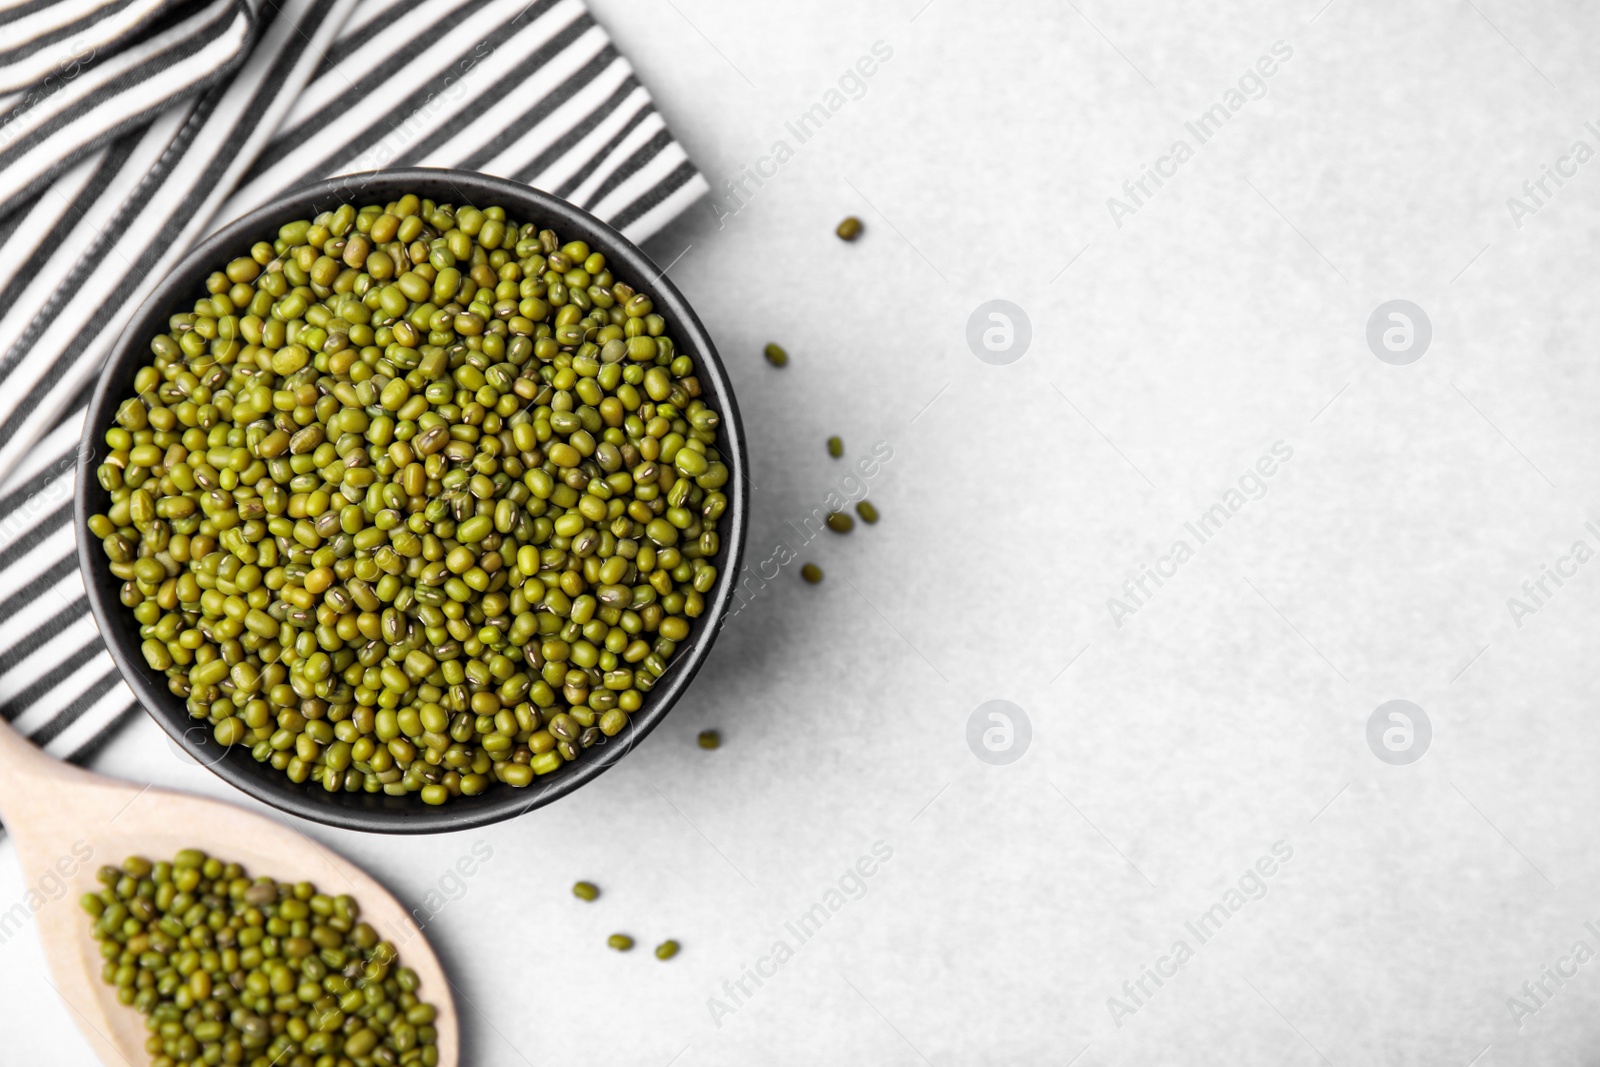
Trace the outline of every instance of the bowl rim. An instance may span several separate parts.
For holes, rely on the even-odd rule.
[[[406,168],[339,176],[286,191],[202,239],[171,269],[139,307],[108,352],[86,411],[76,463],[74,514],[77,555],[91,612],[108,653],[140,704],[180,748],[225,781],[278,811],[339,828],[390,834],[445,833],[510,819],[570,794],[615,765],[665,718],[687,689],[708,656],[736,593],[749,522],[747,445],[732,384],[711,337],[683,294],[635,243],[582,208],[531,186],[478,172],[435,168]],[[729,469],[728,507],[722,526],[717,585],[688,640],[679,646],[667,670],[623,730],[550,777],[518,790],[499,784],[477,797],[456,797],[438,807],[425,806],[416,794],[329,793],[313,782],[297,784],[269,764],[256,762],[244,745],[220,746],[206,723],[189,717],[183,700],[167,690],[165,675],[149,671],[138,648],[137,625],[116,595],[122,583],[106,569],[86,529],[93,495],[106,496],[93,472],[114,407],[131,393],[132,374],[146,358],[141,340],[154,334],[174,311],[190,304],[210,273],[289,221],[311,217],[337,203],[387,202],[407,193],[452,203],[504,207],[511,216],[559,230],[565,240],[582,239],[597,249],[667,316],[680,350],[693,355],[705,397],[721,414],[719,448]]]

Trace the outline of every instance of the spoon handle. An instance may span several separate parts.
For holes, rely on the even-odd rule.
[[[0,819],[8,823],[27,818],[29,812],[46,805],[61,806],[60,797],[51,798],[55,791],[94,777],[49,755],[26,738],[0,716]]]

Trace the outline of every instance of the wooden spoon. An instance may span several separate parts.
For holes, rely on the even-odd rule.
[[[349,894],[360,904],[363,920],[398,947],[402,964],[413,969],[420,979],[419,998],[434,1005],[440,1065],[459,1067],[458,1021],[449,984],[439,962],[409,912],[368,874],[283,824],[232,805],[99,776],[50,758],[0,719],[0,817],[15,841],[38,930],[58,990],[102,1062],[110,1067],[145,1067],[150,1061],[144,1015],[117,1002],[115,989],[101,981],[102,960],[89,918],[76,903],[82,894],[103,888],[95,877],[99,867],[137,854],[153,861],[170,858],[183,848],[197,848],[226,862],[239,862],[250,876],[266,876],[282,882],[312,881],[326,894]]]

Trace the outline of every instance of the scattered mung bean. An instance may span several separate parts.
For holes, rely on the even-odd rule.
[[[673,958],[679,951],[680,947],[677,941],[668,939],[656,947],[655,954],[657,958],[664,961]]]
[[[599,897],[599,888],[589,881],[580,881],[574,884],[572,891],[575,896],[584,901],[593,902]]]
[[[830,436],[827,440],[827,449],[830,456],[834,458],[840,458],[843,454],[844,448],[841,436]]]
[[[324,895],[312,883],[281,883],[266,877],[251,877],[239,866],[188,848],[170,860],[153,863],[139,856],[97,872],[102,888],[79,899],[101,949],[103,982],[115,988],[118,1000],[144,1014],[150,1034],[145,1046],[155,1065],[355,1063],[431,1067],[439,1062],[434,1007],[418,998],[419,975],[400,964],[397,947],[360,918],[359,904],[351,897]]]
[[[785,349],[774,341],[765,345],[764,352],[765,358],[772,366],[780,368],[786,366],[789,357]]]
[[[840,222],[836,229],[837,236],[846,241],[853,241],[863,232],[863,224],[860,219],[854,216],[849,216]]]
[[[830,530],[842,534],[850,532],[854,526],[854,522],[849,515],[843,512],[832,512],[826,518],[826,524]]]
[[[808,563],[803,565],[800,572],[803,579],[807,582],[813,584],[820,583],[823,579],[824,575],[822,569],[814,563]]]
[[[604,254],[491,208],[453,207],[408,195],[388,205],[346,206],[291,224],[212,275],[192,310],[173,315],[104,436],[106,454],[96,473],[111,506],[88,521],[139,625],[145,659],[221,745],[241,744],[297,783],[314,782],[331,791],[417,795],[430,805],[504,784],[523,788],[624,729],[704,610],[714,585],[729,467],[716,446],[720,415],[706,404],[694,357],[678,348],[648,296],[615,277]]]
[[[857,513],[862,520],[868,524],[875,524],[879,518],[879,514],[875,506],[865,499],[856,504],[856,509]]]
[[[608,946],[614,950],[621,952],[625,952],[631,950],[634,945],[634,939],[625,934],[618,933],[610,936],[607,942]]]
[[[720,735],[718,731],[709,729],[699,733],[697,740],[699,747],[708,750],[713,750],[720,747]]]

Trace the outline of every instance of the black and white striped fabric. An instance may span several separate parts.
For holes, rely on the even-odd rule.
[[[394,166],[459,166],[524,181],[581,205],[638,241],[662,227],[708,190],[623,58],[580,0],[6,0],[0,0],[0,713],[49,751],[68,758],[84,756],[134,705],[93,624],[74,554],[73,466],[89,389],[112,342],[162,274],[201,236],[285,189],[324,177]]]
[[[257,22],[254,4],[245,0],[213,0],[190,11],[171,12],[131,47],[102,56],[109,44],[98,35],[116,31],[130,10],[142,24],[152,17],[145,0],[88,26],[83,19],[52,30],[39,24],[37,37],[28,39],[29,24],[70,4],[53,5],[8,23],[0,13],[0,86],[19,90],[0,118],[0,210],[14,209],[27,196],[40,192],[54,175],[121,133],[140,127],[182,98],[191,96],[224,77],[243,62],[255,40]]]

